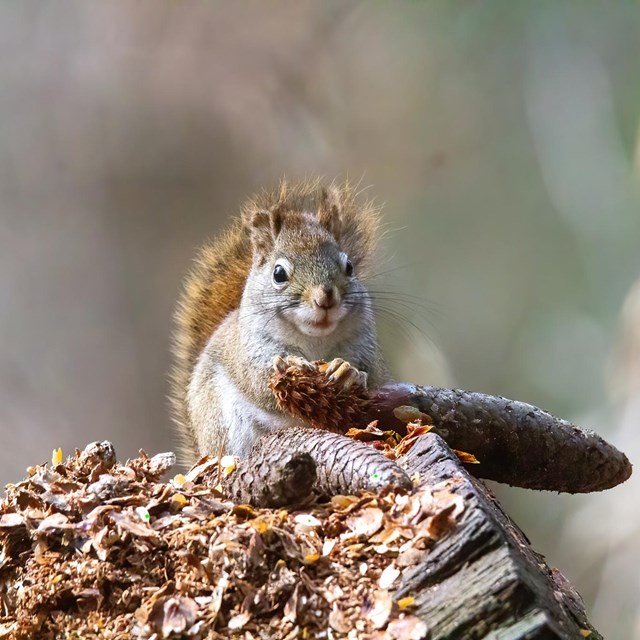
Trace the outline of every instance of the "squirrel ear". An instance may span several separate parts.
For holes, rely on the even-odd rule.
[[[334,236],[336,240],[339,240],[342,226],[341,213],[340,193],[338,188],[331,184],[330,188],[321,188],[320,204],[317,216],[320,223],[325,228]]]
[[[253,211],[245,220],[249,229],[255,255],[263,257],[273,248],[275,240],[281,231],[282,225],[282,214],[280,210],[276,209],[271,211],[263,210]]]

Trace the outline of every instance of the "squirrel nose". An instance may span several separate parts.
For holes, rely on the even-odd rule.
[[[318,287],[314,292],[312,298],[314,305],[323,309],[329,309],[335,306],[337,301],[337,297],[333,287]]]

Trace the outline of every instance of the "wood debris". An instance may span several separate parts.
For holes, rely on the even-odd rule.
[[[0,639],[22,640],[36,638],[128,639],[199,638],[287,639],[300,638],[407,640],[423,638],[428,632],[427,624],[412,613],[413,598],[404,597],[397,603],[392,595],[402,569],[420,562],[446,533],[452,529],[464,510],[462,498],[445,485],[419,488],[412,494],[390,491],[353,496],[337,495],[325,502],[309,504],[303,510],[261,509],[230,502],[215,488],[218,465],[204,460],[188,473],[164,483],[160,478],[174,464],[173,454],[145,455],[119,465],[111,444],[95,443],[65,460],[57,453],[52,464],[31,467],[24,481],[8,486],[5,499],[0,504]]]

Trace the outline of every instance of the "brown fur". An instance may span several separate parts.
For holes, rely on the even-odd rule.
[[[186,410],[186,394],[195,363],[211,336],[228,314],[239,306],[248,273],[251,268],[254,251],[268,249],[265,237],[255,231],[267,223],[266,233],[273,233],[284,217],[290,220],[299,216],[285,216],[288,212],[316,211],[321,224],[339,240],[361,276],[365,275],[377,241],[378,209],[371,201],[358,202],[356,190],[347,182],[341,185],[332,184],[325,188],[316,180],[292,184],[283,180],[275,191],[263,191],[244,205],[240,217],[235,219],[226,232],[204,246],[197,255],[192,269],[186,277],[175,315],[175,329],[173,345],[174,364],[171,379],[171,400],[184,460],[195,461],[199,455]]]

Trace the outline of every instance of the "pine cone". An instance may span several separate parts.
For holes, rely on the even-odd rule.
[[[269,385],[275,396],[279,408],[316,428],[342,433],[355,426],[364,426],[368,422],[366,417],[370,404],[366,389],[360,386],[352,386],[348,391],[329,379],[325,374],[327,363],[322,361],[313,361],[313,368],[305,368],[292,364],[273,373]]]

